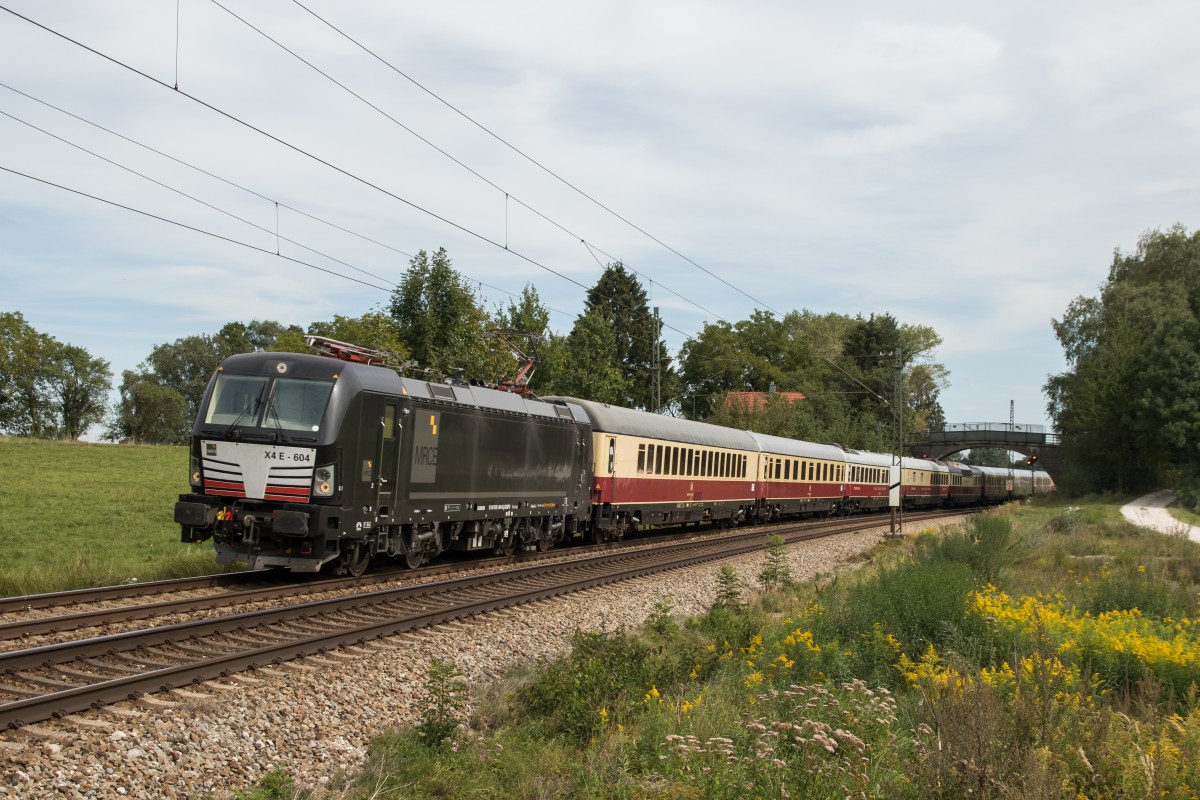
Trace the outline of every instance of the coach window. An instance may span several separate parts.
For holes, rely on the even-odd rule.
[[[663,445],[654,445],[654,474],[662,474],[663,466]]]
[[[720,453],[720,477],[729,477],[729,463],[730,453]]]
[[[610,437],[608,448],[608,470],[609,474],[613,474],[615,471],[615,439]]]
[[[670,475],[679,475],[680,459],[680,454],[679,452],[680,448],[672,445],[671,452],[672,450]]]
[[[642,475],[645,472],[646,462],[646,449],[647,447],[644,443],[639,445],[637,467],[637,472]]]

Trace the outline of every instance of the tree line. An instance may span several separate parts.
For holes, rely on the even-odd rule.
[[[890,450],[901,423],[907,431],[940,427],[944,417],[937,397],[947,382],[947,370],[933,358],[941,337],[929,326],[903,324],[887,314],[864,317],[796,311],[779,318],[760,310],[741,322],[708,324],[673,357],[668,353],[643,285],[621,262],[610,263],[586,295],[582,310],[567,333],[551,331],[549,312],[532,283],[506,305],[488,309],[443,249],[415,255],[387,302],[359,316],[313,322],[305,329],[267,320],[228,323],[214,334],[199,334],[156,345],[136,369],[122,371],[116,404],[107,408],[113,380],[107,362],[34,331],[17,312],[0,316],[0,431],[12,435],[77,438],[93,424],[104,423],[106,438],[116,441],[173,444],[185,442],[204,389],[215,368],[228,356],[251,351],[306,352],[305,335],[318,335],[388,351],[407,374],[437,381],[461,377],[494,385],[513,378],[522,365],[514,350],[536,359],[537,366],[527,385],[537,395],[559,394],[719,423],[782,436],[843,443],[850,447]],[[771,393],[749,403],[743,393]],[[660,387],[655,391],[656,351]]]
[[[1156,230],[1143,234],[1131,254],[1117,249],[1097,297],[1076,297],[1053,325],[1067,362],[1067,369],[1047,381],[1048,410],[1061,436],[1067,468],[1055,481],[1075,492],[1114,491],[1122,493],[1169,486],[1178,488],[1193,507],[1200,499],[1200,235],[1177,225],[1166,231]]]

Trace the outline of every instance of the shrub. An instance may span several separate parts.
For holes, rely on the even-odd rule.
[[[564,659],[546,664],[533,682],[517,693],[518,701],[531,716],[542,721],[551,735],[561,734],[581,743],[586,742],[606,725],[630,720],[644,707],[647,692],[658,697],[689,678],[699,664],[703,671],[716,657],[697,642],[679,635],[658,643],[623,632],[577,632],[573,636],[571,654]]]
[[[463,704],[463,693],[466,687],[461,674],[453,662],[434,659],[431,664],[425,685],[425,697],[420,721],[417,727],[417,733],[427,746],[436,748],[454,740],[459,725]]]
[[[979,627],[967,617],[965,599],[976,583],[971,568],[960,563],[941,561],[925,563],[907,560],[880,570],[875,577],[855,584],[840,597],[830,597],[830,618],[841,641],[855,641],[863,635],[873,635],[876,622],[887,632],[906,643],[906,650],[914,655],[921,654],[929,644],[941,645],[955,630],[969,627],[974,630]]]
[[[767,551],[763,566],[758,576],[759,581],[765,590],[770,591],[780,587],[789,585],[791,581],[790,568],[787,561],[786,540],[781,535],[774,535],[768,538]]]
[[[994,515],[975,515],[970,527],[963,527],[938,535],[923,535],[916,540],[914,558],[923,563],[948,562],[967,565],[982,583],[997,583],[1002,568],[1010,562],[1012,557],[1012,526],[1010,518]]]
[[[726,607],[735,609],[743,607],[743,600],[737,575],[729,565],[722,565],[719,570],[717,578],[718,590],[714,605],[718,607]]]

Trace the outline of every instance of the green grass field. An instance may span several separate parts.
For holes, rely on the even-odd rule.
[[[145,581],[220,571],[214,560],[211,544],[185,545],[179,542],[179,528],[172,522],[173,506],[179,494],[188,490],[186,447],[113,445],[0,437],[0,553],[0,597],[120,583],[131,580]]]

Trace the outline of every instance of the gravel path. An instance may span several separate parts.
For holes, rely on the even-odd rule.
[[[1184,535],[1194,541],[1200,542],[1200,527],[1189,525],[1173,517],[1167,509],[1177,499],[1170,490],[1161,490],[1142,497],[1122,507],[1122,515],[1135,525],[1151,528],[1164,533]]]
[[[694,616],[710,606],[716,594],[717,565],[710,564],[577,593],[294,662],[140,700],[0,734],[0,798],[220,798],[253,784],[262,774],[278,767],[290,772],[303,785],[320,787],[340,772],[354,772],[363,765],[370,740],[389,729],[416,723],[418,702],[429,662],[436,658],[453,661],[472,687],[496,681],[515,665],[565,654],[574,630],[611,630],[639,626],[664,598],[677,616]],[[792,577],[803,581],[846,564],[880,541],[884,528],[791,545],[788,555]],[[729,560],[744,587],[756,586],[762,553]]]

